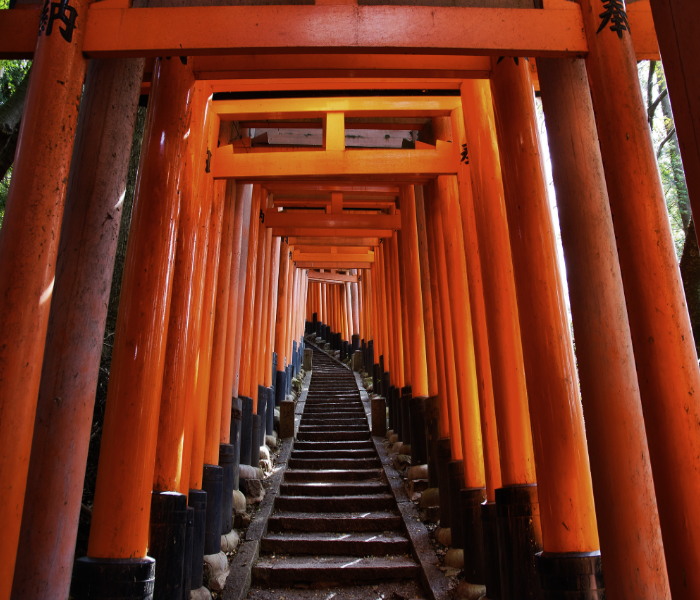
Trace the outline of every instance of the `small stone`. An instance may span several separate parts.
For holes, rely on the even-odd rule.
[[[241,513],[245,511],[246,507],[246,502],[244,494],[238,490],[233,490],[233,509],[234,513]]]
[[[190,595],[190,600],[212,600],[211,592],[205,587],[203,586],[195,590],[191,590]]]
[[[420,508],[428,508],[434,506],[439,506],[440,502],[439,493],[439,488],[429,488],[424,490],[421,497]]]
[[[438,527],[435,531],[434,537],[438,542],[444,546],[449,547],[451,544],[451,528]]]
[[[446,552],[445,559],[445,565],[454,569],[462,569],[464,565],[464,551],[461,549],[451,548]]]
[[[417,480],[428,479],[428,464],[420,465],[413,466],[409,469],[408,474],[408,480]]]
[[[239,475],[240,479],[250,480],[255,479],[263,479],[263,473],[261,469],[248,465],[240,464],[239,467]]]
[[[221,552],[231,552],[235,551],[238,546],[240,541],[238,533],[234,529],[228,533],[221,536]]]
[[[215,591],[221,591],[223,590],[230,571],[226,555],[223,551],[216,554],[204,556],[204,566],[209,584],[209,589]]]
[[[258,479],[252,479],[248,481],[248,489],[246,495],[246,499],[247,505],[258,503],[262,501],[265,495],[265,490],[262,481]]]
[[[463,580],[456,588],[453,598],[456,600],[478,600],[486,595],[486,587],[483,585],[473,584]],[[450,576],[447,572],[445,576]]]

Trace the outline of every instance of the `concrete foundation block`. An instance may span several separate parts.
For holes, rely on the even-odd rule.
[[[246,506],[246,502],[244,494],[238,490],[233,490],[233,510],[234,514],[238,513],[245,512]]]
[[[485,597],[486,591],[486,587],[483,585],[469,583],[465,580],[462,580],[455,590],[453,598],[456,600],[478,600]]]
[[[416,465],[411,467],[408,472],[408,480],[417,480],[428,479],[428,464],[422,465]]]
[[[424,508],[435,507],[439,506],[439,488],[429,488],[424,491],[423,492],[421,497],[420,508]]]
[[[457,569],[462,569],[464,566],[464,553],[463,549],[450,548],[446,553],[445,558],[445,565],[452,568]]]
[[[438,527],[435,531],[435,540],[444,546],[449,547],[451,546],[451,529],[449,528]]]
[[[256,479],[252,479],[247,481],[247,488],[246,501],[248,506],[252,504],[258,503],[263,500],[265,495],[265,491],[262,480]]]
[[[252,480],[253,479],[263,479],[263,473],[261,469],[249,465],[245,465],[241,464],[239,467],[239,475],[240,479]]]
[[[312,370],[312,355],[313,353],[311,348],[307,348],[304,350],[303,365],[303,370],[308,371]]]
[[[294,417],[295,403],[285,400],[280,404],[280,436],[282,439],[287,438],[294,438]]]
[[[190,595],[190,600],[212,600],[212,596],[210,590],[203,586],[195,590],[191,590]]]

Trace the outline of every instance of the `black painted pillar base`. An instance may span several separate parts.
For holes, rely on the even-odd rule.
[[[428,399],[423,397],[414,398],[412,397],[409,402],[409,415],[411,446],[411,465],[419,465],[428,463],[427,454],[427,435],[424,407],[424,402]]]
[[[277,364],[278,360],[276,352],[272,352],[272,371],[271,369],[272,377],[272,381],[273,399],[275,398],[276,384],[276,379],[275,375],[277,371]]]
[[[251,465],[251,440],[253,425],[253,401],[251,397],[241,396],[240,399],[242,403],[241,439],[240,444],[240,464]]]
[[[401,429],[403,437],[401,439],[405,444],[410,445],[412,442],[410,426],[410,403],[412,396],[412,389],[410,385],[408,386],[404,386],[401,390],[401,396],[399,402],[401,414]]]
[[[502,600],[499,558],[498,536],[497,527],[497,508],[495,502],[488,502],[481,505],[481,515],[483,536],[484,556],[484,570],[486,590],[486,597],[490,600]]]
[[[235,447],[231,444],[220,444],[219,449],[219,464],[223,470],[223,481],[221,511],[221,533],[226,534],[231,531],[233,527],[232,516],[232,506],[233,500],[232,496],[234,488],[235,472],[238,466],[235,462]]]
[[[268,388],[258,384],[258,392],[257,413],[261,419],[259,437],[259,446],[264,445],[264,440],[267,433],[267,422]]]
[[[252,421],[251,450],[251,466],[258,468],[260,463],[260,442],[261,420],[261,415],[255,414]]]
[[[590,553],[580,553],[562,554],[541,552],[536,555],[537,568],[540,575],[541,591],[540,600],[605,600],[605,589],[600,551]]]
[[[321,337],[322,339],[322,332],[323,324],[320,322],[316,322],[315,325],[315,329],[314,333],[315,333],[317,337]]]
[[[461,491],[464,487],[464,467],[463,460],[453,460],[448,463],[448,489],[450,510],[451,536],[451,547],[457,549],[464,549],[463,530],[463,514],[461,498]]]
[[[428,463],[429,488],[438,488],[439,484],[438,471],[438,455],[437,450],[440,437],[440,426],[439,422],[440,416],[439,396],[433,396],[424,400],[424,409],[426,425],[426,440],[427,446],[426,451]]]
[[[185,550],[184,575],[183,580],[183,599],[189,599],[190,597],[192,578],[192,564],[193,546],[194,524],[194,515],[195,511],[193,507],[187,506],[187,522],[186,527]]]
[[[154,599],[163,600],[179,600],[183,593],[185,548],[187,521],[187,496],[176,492],[159,492],[153,491],[151,497],[150,527],[149,536],[149,554],[157,563],[156,577],[154,591]]]
[[[390,390],[395,413],[395,418],[396,432],[398,436],[398,441],[403,441],[403,437],[404,433],[403,428],[403,424],[401,406],[401,402],[400,389],[394,386],[390,386]]]
[[[359,334],[353,334],[351,339],[352,341],[352,351],[354,352],[359,349],[360,349],[360,338]]]
[[[451,443],[449,438],[443,438],[438,440],[437,447],[438,482],[440,505],[440,527],[445,528],[451,528],[451,522],[449,492],[449,479],[448,464],[452,461],[451,448]]]
[[[242,402],[240,398],[232,398],[232,406],[230,436],[230,444],[233,448],[232,468],[233,472],[233,489],[237,491],[239,484],[239,470],[241,446],[242,416]]]
[[[385,364],[384,355],[380,355],[379,358],[378,363],[380,368],[379,369],[380,385],[382,382],[382,378],[385,371]],[[385,395],[386,390],[382,389],[383,394],[381,395]]]
[[[292,386],[293,372],[292,365],[287,365],[286,368],[286,394],[290,394],[292,390]]]
[[[211,465],[205,464],[203,469],[202,488],[207,495],[207,502],[205,527],[204,555],[218,554],[221,550],[221,532],[223,489],[223,468],[217,465]]]
[[[367,354],[367,360],[365,364],[369,365],[373,365],[375,364],[374,355],[374,349],[373,340],[368,341]]]
[[[294,339],[293,341],[292,348],[292,377],[293,377],[297,374],[298,370],[297,357],[297,343]]]
[[[373,393],[380,394],[380,388],[379,383],[380,379],[379,372],[379,364],[372,364],[372,379]]]
[[[400,440],[399,425],[400,427],[399,419],[399,415],[397,414],[396,405],[394,401],[394,386],[388,384],[389,378],[387,377],[385,381],[387,382],[386,388],[387,392],[386,397],[389,408],[389,427],[398,437]],[[384,381],[383,383],[383,390],[384,388]]]
[[[274,419],[275,397],[274,388],[267,388],[267,405],[266,420],[267,418],[266,430],[268,435],[273,435],[274,425]]]
[[[476,584],[484,584],[486,580],[485,573],[485,563],[481,509],[482,503],[486,501],[486,488],[469,488],[460,490],[464,557],[464,575],[466,581]]]
[[[71,596],[76,600],[105,600],[119,598],[134,600],[149,600],[153,598],[155,578],[155,560],[148,556],[142,559],[109,559],[84,557],[75,561],[73,569],[71,587]]]
[[[207,495],[205,491],[190,489],[188,497],[188,503],[190,507],[194,508],[194,515],[193,538],[191,589],[196,590],[203,586],[203,564],[206,522]]]
[[[539,577],[536,567],[535,554],[543,550],[539,504],[536,484],[498,488],[495,492],[497,511],[497,523],[502,599],[507,600],[521,598],[528,600],[539,600]]]
[[[286,397],[286,389],[287,385],[286,378],[287,373],[283,370],[278,370],[275,374],[275,396],[274,403],[275,401],[275,406],[279,407]]]

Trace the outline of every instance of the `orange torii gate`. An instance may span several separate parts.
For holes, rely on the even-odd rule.
[[[658,58],[650,5],[670,60],[672,101],[680,97],[679,129],[684,161],[697,163],[693,78],[678,74],[690,66],[683,23],[697,23],[697,9],[658,1],[624,4],[597,0],[544,0],[542,9],[334,6],[132,8],[125,0],[67,1],[46,16],[33,6],[0,12],[0,57],[33,57],[34,65],[0,247],[0,313],[7,319],[0,338],[0,479],[9,520],[0,558],[0,599],[10,595],[15,567],[38,573],[48,589],[68,591],[70,551],[31,569],[32,538],[51,534],[57,547],[70,548],[75,537],[95,373],[81,370],[99,355],[78,352],[104,325],[103,296],[86,285],[77,303],[62,291],[73,281],[90,281],[86,264],[73,260],[57,271],[59,231],[83,231],[73,241],[77,253],[89,245],[73,204],[62,214],[67,190],[81,190],[82,181],[67,183],[76,128],[97,141],[105,112],[78,118],[77,105],[89,57],[92,61],[86,93],[93,93],[100,58],[120,58],[121,75],[108,71],[132,111],[139,87],[131,57],[182,56],[183,60],[156,60],[144,87],[151,95],[115,348],[88,560],[78,562],[78,581],[87,582],[100,568],[105,589],[120,578],[152,577],[153,561],[146,557],[152,490],[173,490],[200,511],[206,465],[217,468],[217,446],[229,443],[230,390],[255,402],[272,382],[265,363],[274,346],[283,366],[297,359],[309,268],[360,268],[368,283],[385,393],[410,383],[423,393],[423,350],[430,394],[438,380],[441,433],[451,439],[457,493],[465,485],[471,509],[460,515],[465,537],[481,540],[474,498],[543,513],[526,533],[529,543],[545,553],[523,555],[528,567],[507,581],[522,588],[557,585],[548,570],[590,568],[594,580],[604,552],[607,588],[618,597],[696,597],[700,591],[698,524],[693,508],[699,493],[697,407],[694,396],[700,377],[636,75],[636,58]],[[279,152],[215,143],[221,119],[305,118],[323,114],[325,148]],[[434,144],[411,150],[345,150],[344,119],[400,116],[433,118]],[[542,92],[563,229],[578,351],[573,354],[546,197],[532,95],[533,74]],[[458,89],[460,96],[403,98],[210,101],[211,94],[226,90]],[[323,178],[351,187],[361,180],[400,190],[401,202],[415,202],[420,272],[402,249],[415,253],[414,220],[384,203],[337,205]],[[51,357],[61,365],[80,360],[80,418],[54,417],[79,394],[60,384],[63,366],[42,372],[45,341],[61,335],[64,322],[80,322],[80,311],[94,311],[94,321]],[[309,178],[331,195],[324,214],[294,215],[295,204],[275,204],[272,185],[284,178]],[[326,284],[328,320],[347,342],[356,329],[348,286]],[[331,261],[332,253],[307,252],[308,238],[374,248],[374,261]],[[183,373],[197,354],[206,366],[209,386]],[[523,61],[497,60],[503,55],[536,57],[537,71]],[[471,578],[486,578],[478,558],[468,565]],[[96,243],[92,252],[109,263],[114,252]],[[52,295],[64,298],[62,320],[53,314]],[[76,156],[88,163],[91,145],[79,143]],[[423,311],[425,351],[414,328]],[[33,428],[36,412],[50,421],[49,429]],[[697,209],[696,176],[690,172],[691,201]],[[411,302],[419,276],[422,308]],[[25,589],[15,577],[16,595],[40,597]],[[380,211],[369,216],[345,212],[366,207]],[[102,597],[84,585],[77,597]],[[294,252],[318,259],[294,264]],[[496,415],[499,457],[490,420]],[[529,447],[527,405],[535,443]],[[482,389],[491,372],[492,393]],[[180,260],[188,248],[195,262]]]

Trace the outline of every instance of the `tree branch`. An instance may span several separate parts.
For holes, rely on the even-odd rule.
[[[662,150],[664,146],[667,142],[673,138],[676,133],[676,129],[675,127],[671,129],[671,130],[660,144],[658,149],[657,152],[657,160],[660,158]]]

